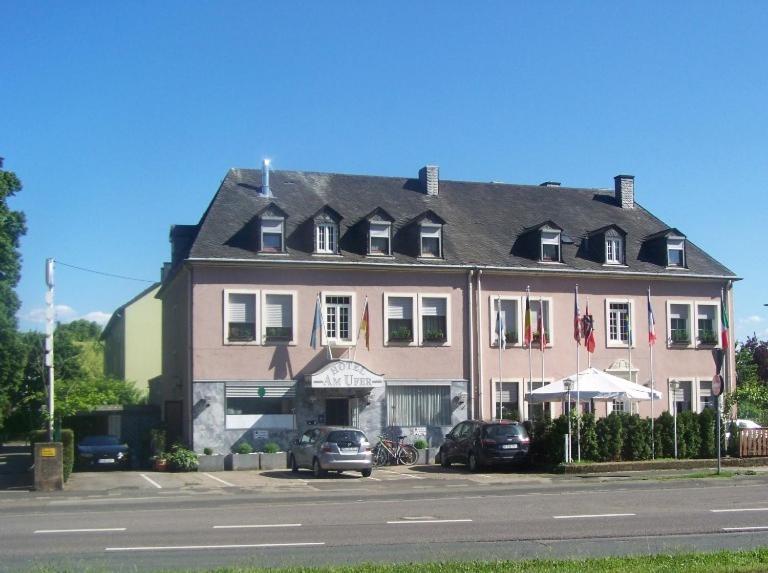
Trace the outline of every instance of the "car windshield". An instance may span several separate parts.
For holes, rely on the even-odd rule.
[[[334,430],[329,433],[326,439],[327,442],[335,443],[343,447],[359,446],[363,442],[367,441],[366,437],[361,431],[347,430]]]
[[[514,424],[493,424],[485,427],[484,432],[486,438],[499,439],[517,437],[526,438],[527,434],[525,430],[522,426]]]
[[[96,446],[119,445],[120,442],[117,437],[113,436],[90,436],[83,439],[80,443],[80,445],[85,446]]]

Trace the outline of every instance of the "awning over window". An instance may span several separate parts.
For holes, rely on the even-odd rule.
[[[279,386],[271,385],[267,382],[263,383],[254,382],[250,383],[226,383],[226,398],[256,397],[275,398],[292,398],[296,396],[295,384],[289,386],[285,385]]]

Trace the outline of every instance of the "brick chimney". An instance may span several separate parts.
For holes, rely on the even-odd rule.
[[[614,177],[615,185],[615,198],[618,205],[623,209],[631,209],[635,207],[634,194],[634,175],[618,175]]]
[[[437,196],[439,192],[439,175],[438,173],[439,169],[437,165],[427,165],[419,170],[419,179],[423,188],[427,195],[433,196]]]

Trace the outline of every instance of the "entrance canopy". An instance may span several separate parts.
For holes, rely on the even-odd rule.
[[[316,372],[308,376],[311,382],[311,388],[341,388],[345,389],[356,388],[364,388],[384,387],[384,379],[382,375],[374,373],[359,363],[349,360],[334,360],[324,366]]]
[[[589,368],[578,373],[578,397],[581,402],[587,402],[591,400],[611,400],[616,399],[650,401],[652,391],[654,400],[661,400],[662,396],[660,392],[635,383],[594,368]],[[574,374],[537,389],[527,395],[528,401],[536,403],[557,401],[568,399],[568,392],[565,387],[564,381],[568,379],[572,380],[570,395],[571,402],[577,399],[577,376]]]

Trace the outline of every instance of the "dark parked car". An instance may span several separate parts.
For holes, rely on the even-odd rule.
[[[116,436],[106,435],[99,435],[97,436],[89,436],[82,439],[77,447],[77,463],[79,467],[127,467],[129,463],[130,451],[129,446],[121,442]]]
[[[347,427],[317,427],[306,431],[292,446],[289,458],[289,465],[294,473],[301,468],[311,469],[316,477],[322,477],[329,469],[341,473],[346,470],[355,471],[360,471],[363,477],[368,477],[372,474],[373,462],[371,445],[363,432],[359,429]]]
[[[457,424],[447,436],[438,453],[437,461],[444,467],[449,467],[453,462],[465,463],[471,471],[477,471],[485,466],[505,464],[519,464],[526,463],[528,459],[530,440],[525,428],[520,423],[503,420],[486,422],[471,420]]]

